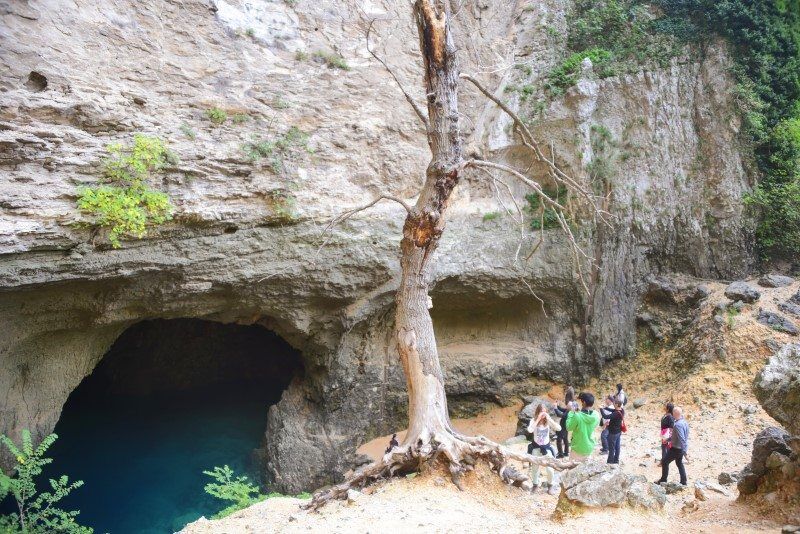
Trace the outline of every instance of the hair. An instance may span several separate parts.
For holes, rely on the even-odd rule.
[[[612,395],[608,395],[606,398],[606,400],[613,402],[612,403],[616,401],[616,396]]]
[[[619,398],[615,398],[614,401],[614,403],[615,407],[620,408],[621,408],[623,404],[621,400]]]
[[[668,402],[665,407],[667,413],[668,412],[671,414],[675,406],[674,405],[672,402]]]
[[[619,382],[616,386],[617,388],[617,392],[621,391],[623,389],[623,385],[620,383]]]
[[[547,412],[547,409],[543,403],[539,403],[536,407],[534,414],[533,419],[536,420],[542,412]]]
[[[565,393],[565,403],[568,403],[574,401],[575,396],[574,387],[570,386],[566,388]]]
[[[582,392],[579,396],[579,398],[586,407],[592,407],[594,404],[595,400],[594,395],[588,392]]]

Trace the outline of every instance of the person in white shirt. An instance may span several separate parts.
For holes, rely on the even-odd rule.
[[[547,410],[543,404],[539,404],[536,409],[532,418],[527,428],[528,433],[533,435],[534,440],[529,447],[529,453],[535,456],[548,456],[556,457],[550,443],[550,431],[557,432],[561,430],[561,426],[548,415]],[[556,472],[552,467],[544,467],[544,484],[549,485],[549,493],[554,494],[559,491],[558,487],[559,485]],[[534,464],[531,468],[531,479],[534,489],[539,486],[539,480],[540,466]]]
[[[616,384],[617,390],[616,398],[619,399],[623,406],[624,407],[627,403],[627,395],[624,391],[623,389],[623,385],[620,383]]]

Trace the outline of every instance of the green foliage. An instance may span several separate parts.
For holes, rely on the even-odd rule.
[[[36,488],[36,478],[42,474],[43,467],[51,463],[53,459],[45,457],[45,453],[58,437],[54,434],[47,435],[37,447],[33,446],[31,435],[28,430],[22,430],[22,443],[18,447],[11,439],[4,435],[0,436],[0,441],[15,459],[14,476],[10,477],[0,472],[0,501],[10,494],[17,503],[18,512],[0,517],[0,532],[11,534],[48,534],[56,532],[75,534],[90,534],[94,531],[75,522],[80,511],[66,511],[55,506],[75,489],[83,485],[82,481],[69,482],[66,476],[49,480],[50,490],[41,492]]]
[[[525,197],[528,202],[528,210],[532,217],[531,222],[531,230],[537,230],[555,228],[560,227],[556,210],[551,206],[544,202],[539,194],[535,192],[529,194]],[[560,186],[556,189],[543,188],[543,192],[549,197],[563,206],[568,194],[567,188]]]
[[[207,483],[204,488],[205,492],[219,499],[231,503],[217,514],[212,519],[219,519],[267,498],[267,496],[261,493],[258,487],[249,482],[248,477],[244,476],[235,476],[233,470],[226,464],[222,467],[216,466],[210,471],[206,470],[202,473],[209,476],[216,482]]]
[[[182,132],[188,139],[193,140],[196,138],[196,133],[188,124],[184,123],[180,126],[181,133]]]
[[[172,218],[173,207],[165,193],[151,189],[146,182],[152,173],[160,171],[168,162],[175,162],[175,157],[158,138],[137,134],[131,147],[125,148],[119,144],[109,145],[108,150],[110,154],[104,161],[104,179],[110,184],[81,188],[77,202],[78,209],[95,217],[95,225],[109,229],[109,240],[114,248],[121,247],[121,237],[142,238],[147,234],[147,227],[166,222]]]
[[[572,86],[577,82],[583,60],[589,58],[592,62],[595,72],[602,78],[612,76],[615,74],[612,63],[613,55],[610,51],[602,48],[592,48],[580,52],[576,52],[567,57],[563,62],[551,70],[547,78],[546,87],[550,94],[554,96],[560,95],[568,88]]]
[[[255,161],[266,158],[271,169],[277,174],[283,172],[285,160],[294,158],[303,150],[307,152],[311,152],[308,146],[308,135],[303,132],[294,126],[288,130],[275,138],[258,140],[247,143],[243,146],[244,152],[251,161]]]
[[[247,28],[245,32],[245,35],[251,38],[255,37],[255,30],[252,28]]]
[[[212,517],[212,519],[219,519],[259,502],[271,498],[291,497],[277,492],[271,492],[267,494],[263,494],[258,487],[250,482],[247,476],[236,476],[232,468],[226,465],[222,467],[216,466],[211,470],[206,470],[202,473],[210,477],[215,481],[206,484],[204,488],[205,492],[229,504],[223,509]],[[308,493],[302,493],[293,497],[306,500],[312,496]]]
[[[610,130],[606,127],[602,125],[592,125],[590,132],[590,142],[592,147],[593,157],[587,166],[587,168],[593,188],[596,194],[603,195],[607,193],[611,185],[611,181],[613,176],[616,171],[613,161],[612,149],[616,147],[616,143]]]
[[[486,222],[494,220],[499,219],[501,215],[500,212],[496,211],[492,211],[492,212],[485,213],[482,218],[482,222]]]
[[[300,61],[304,61],[308,60],[309,57],[307,53],[301,50],[297,50],[295,54],[295,60]]]
[[[635,71],[646,65],[665,66],[671,58],[680,53],[683,43],[677,36],[683,34],[676,24],[665,23],[660,26],[655,23],[647,7],[638,0],[576,0],[571,16],[567,46],[571,54],[551,71],[547,78],[546,88],[551,95],[558,96],[577,82],[581,64],[585,58],[589,58],[598,77],[604,78]]]
[[[232,115],[231,116],[231,121],[235,124],[239,125],[244,123],[250,120],[250,116],[248,114],[244,113],[236,113]]]
[[[343,70],[351,70],[345,59],[340,55],[335,53],[323,51],[315,51],[312,55],[312,59],[319,61],[327,65],[328,67]]]
[[[216,107],[212,107],[205,111],[206,118],[210,121],[215,125],[220,125],[224,124],[228,120],[228,116],[226,111],[220,108]]]

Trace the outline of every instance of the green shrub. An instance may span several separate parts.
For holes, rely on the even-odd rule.
[[[556,210],[542,201],[541,196],[535,192],[529,194],[525,197],[528,203],[528,211],[532,217],[531,222],[531,230],[537,230],[555,228],[560,227]],[[567,197],[568,192],[565,187],[561,186],[555,189],[544,188],[543,191],[547,196],[556,201],[563,206],[563,204]]]
[[[131,147],[127,149],[119,144],[110,145],[108,149],[110,155],[104,161],[104,179],[110,184],[81,188],[77,202],[78,208],[83,212],[93,215],[98,226],[109,229],[109,240],[115,249],[121,246],[120,239],[124,237],[142,238],[146,235],[148,227],[166,222],[172,218],[173,207],[165,193],[151,189],[146,182],[154,172],[160,171],[167,163],[175,160],[174,156],[160,139],[137,134]]]
[[[284,163],[287,158],[292,159],[302,150],[310,152],[308,145],[308,135],[303,132],[293,125],[289,130],[275,138],[258,140],[247,143],[242,147],[245,153],[250,160],[255,161],[266,158],[271,169],[277,174],[282,172],[284,168]]]
[[[613,55],[610,51],[600,48],[593,48],[580,52],[576,52],[567,57],[563,62],[551,70],[547,78],[546,87],[552,95],[557,95],[561,94],[568,88],[572,86],[577,82],[583,60],[588,58],[592,61],[594,72],[602,78],[614,75],[613,64],[612,66]]]
[[[494,220],[499,219],[501,215],[500,212],[496,211],[492,211],[492,212],[485,213],[482,218],[482,222],[486,222]]]
[[[244,123],[250,120],[250,116],[248,114],[244,113],[236,113],[232,115],[231,116],[231,121],[235,124],[239,125]]]
[[[202,472],[216,481],[206,484],[204,488],[205,492],[230,504],[211,518],[216,519],[222,518],[267,498],[258,487],[249,482],[248,477],[244,476],[235,476],[233,470],[227,465],[222,467],[216,466],[210,471],[206,470]]]
[[[295,53],[295,60],[300,61],[304,61],[308,60],[309,57],[307,53],[301,50],[297,50]]]
[[[252,28],[247,28],[246,32],[245,30],[245,35],[251,38],[255,37],[255,30]]]
[[[21,445],[17,446],[11,439],[4,435],[0,436],[0,440],[15,459],[14,476],[10,477],[0,471],[0,502],[9,494],[16,502],[18,511],[8,515],[0,516],[0,532],[11,534],[47,534],[58,532],[73,534],[92,534],[93,529],[81,526],[75,522],[80,511],[67,511],[55,506],[73,491],[83,485],[83,481],[69,482],[67,476],[49,480],[50,490],[41,492],[37,489],[36,480],[42,473],[44,466],[52,463],[52,459],[45,457],[45,453],[56,440],[58,435],[51,434],[44,438],[38,446],[34,448],[30,432],[23,429]]]
[[[183,123],[180,127],[181,132],[185,135],[188,139],[193,140],[196,138],[196,134],[194,130],[189,126],[185,123]]]
[[[330,68],[334,68],[342,70],[351,70],[345,59],[340,55],[335,53],[323,51],[316,51],[312,54],[312,58],[325,64]]]
[[[226,111],[222,109],[217,107],[213,107],[206,110],[205,112],[206,118],[210,121],[215,125],[220,125],[224,124],[228,120],[228,116]]]

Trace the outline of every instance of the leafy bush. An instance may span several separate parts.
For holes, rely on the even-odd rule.
[[[531,229],[536,230],[555,228],[560,227],[556,210],[542,201],[541,196],[535,192],[529,194],[525,197],[528,202],[528,210],[532,217],[531,224]],[[568,192],[565,187],[561,186],[555,189],[544,188],[543,191],[547,196],[556,201],[563,206],[563,204],[567,197]]]
[[[160,139],[136,134],[131,148],[127,149],[119,144],[110,145],[108,149],[110,156],[104,160],[104,179],[110,184],[81,188],[77,202],[78,208],[82,211],[95,216],[95,225],[109,229],[109,240],[115,249],[121,246],[120,239],[124,237],[142,238],[146,235],[148,227],[166,222],[172,218],[173,207],[165,193],[151,189],[146,182],[153,172],[159,171],[169,162],[174,162],[174,156]]]
[[[494,220],[499,219],[501,215],[500,212],[496,211],[492,211],[492,212],[485,213],[482,218],[482,222],[486,222]]]
[[[285,159],[294,157],[302,150],[310,152],[308,145],[308,135],[303,132],[293,125],[289,130],[275,138],[271,139],[256,140],[245,144],[243,147],[245,153],[250,160],[255,161],[265,158],[269,160],[268,164],[274,173],[281,173],[284,168],[284,163]]]
[[[57,434],[51,434],[44,438],[38,446],[34,448],[30,432],[22,430],[22,443],[19,447],[5,435],[0,436],[0,440],[15,459],[16,463],[14,467],[15,476],[10,477],[0,472],[0,501],[10,494],[17,503],[18,511],[8,515],[0,516],[0,531],[9,534],[50,534],[56,532],[75,534],[92,534],[93,529],[81,526],[75,522],[80,511],[66,511],[56,506],[58,502],[83,485],[83,481],[69,482],[67,476],[49,480],[50,491],[39,492],[36,486],[36,478],[42,474],[43,467],[53,462],[44,455],[57,438]]]
[[[224,124],[228,120],[228,116],[226,111],[222,109],[217,107],[213,107],[206,110],[205,114],[207,119],[215,125],[220,125]]]
[[[334,53],[323,51],[316,51],[312,54],[312,58],[325,64],[330,68],[340,69],[341,70],[351,70],[345,59],[341,55]]]
[[[204,488],[205,492],[221,500],[232,503],[216,514],[212,519],[219,519],[263,500],[268,497],[261,493],[259,488],[251,483],[246,476],[235,476],[233,470],[226,464],[222,467],[216,466],[210,471],[206,470],[202,473],[209,476],[216,481],[206,484]]]
[[[546,87],[551,94],[555,96],[562,94],[564,90],[572,86],[577,82],[583,60],[589,58],[592,62],[594,71],[599,77],[603,78],[613,76],[615,72],[612,65],[613,55],[610,51],[602,48],[593,48],[580,52],[576,52],[567,57],[563,62],[551,70],[547,78]]]
[[[250,116],[248,114],[244,113],[236,113],[231,116],[231,121],[235,124],[242,124],[250,120]]]

